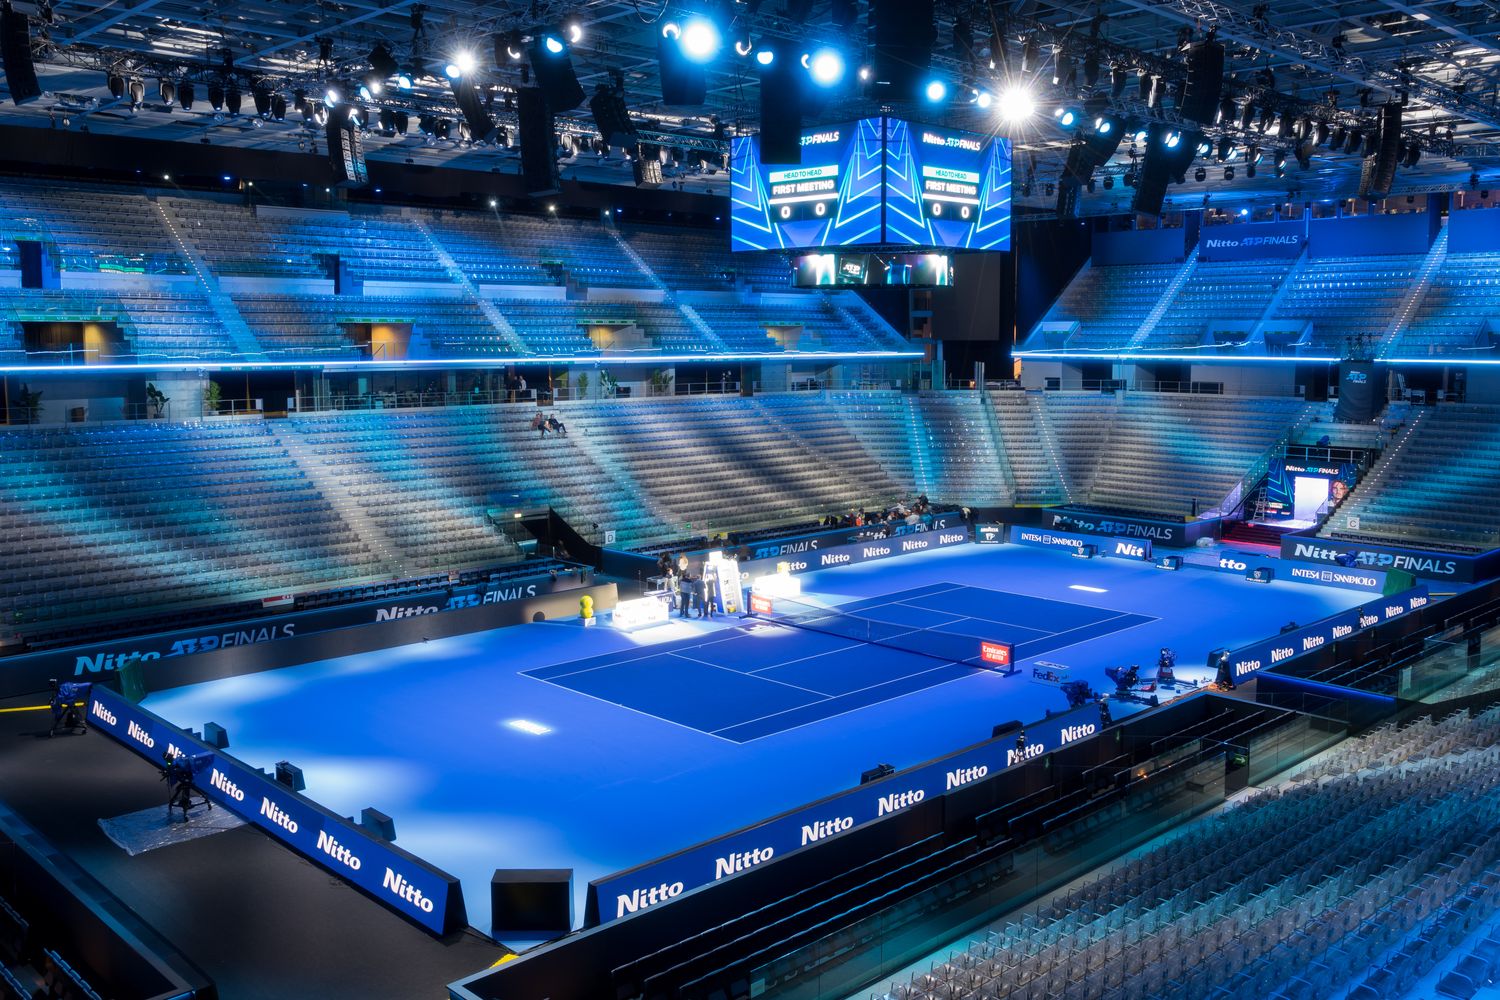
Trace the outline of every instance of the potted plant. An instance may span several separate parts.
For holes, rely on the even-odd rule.
[[[204,387],[203,398],[203,407],[205,414],[218,414],[222,396],[222,387],[215,381],[209,380]]]
[[[582,399],[586,399],[590,381],[587,372],[579,372],[577,379],[577,389],[578,391],[577,398]]]
[[[599,374],[599,387],[601,395],[606,398],[613,398],[616,394],[618,387],[617,379],[607,370],[601,370]]]
[[[20,407],[24,414],[24,422],[29,424],[38,422],[42,395],[42,391],[32,391],[27,384],[22,383],[18,395]]]
[[[148,416],[161,419],[165,414],[165,406],[170,401],[154,383],[148,382],[145,389],[148,402]]]

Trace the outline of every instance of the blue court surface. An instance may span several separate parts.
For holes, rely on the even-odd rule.
[[[807,599],[887,624],[882,641],[918,628],[931,655],[766,623],[677,621],[633,634],[564,621],[533,624],[418,644],[155,693],[144,704],[176,724],[198,728],[210,720],[227,727],[234,755],[257,767],[288,759],[305,770],[307,794],[346,816],[372,805],[395,818],[398,845],[461,877],[472,924],[488,931],[488,881],[495,868],[574,868],[578,918],[588,882],[858,784],[859,773],[880,763],[908,767],[986,738],[997,722],[1034,720],[1065,706],[1057,688],[1029,680],[1028,664],[1041,658],[1106,691],[1105,666],[1153,662],[1161,645],[1177,649],[1180,673],[1207,679],[1206,653],[1274,635],[1288,621],[1308,622],[1360,603],[1361,593],[1282,582],[1251,584],[1235,574],[1201,571],[1161,572],[1144,563],[1091,559],[1013,546],[964,546],[802,576]],[[1020,675],[1006,676],[957,661],[974,655],[981,639],[1013,642]]]
[[[737,743],[748,742],[967,677],[979,667],[980,640],[1011,642],[1018,657],[1031,660],[1056,650],[1154,621],[1151,617],[963,585],[941,584],[840,605],[837,616],[812,617],[811,627],[837,630],[839,634],[761,621],[711,635],[524,671],[529,676],[668,722]]]

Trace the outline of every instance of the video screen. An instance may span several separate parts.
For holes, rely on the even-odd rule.
[[[905,286],[951,286],[953,282],[952,256],[945,254],[827,253],[800,256],[794,260],[793,285],[797,287]]]
[[[882,175],[881,119],[868,119],[844,124],[820,126],[802,133],[802,163],[795,166],[762,164],[759,136],[737,137],[731,143],[731,246],[737,251],[880,244],[882,237],[881,187]]]
[[[1010,249],[1011,195],[1011,152],[1009,140],[975,133],[922,125],[888,117],[885,121],[885,243],[995,251]]]

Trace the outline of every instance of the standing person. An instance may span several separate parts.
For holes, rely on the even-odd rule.
[[[678,575],[679,618],[689,618],[689,610],[693,595],[693,583],[691,575],[684,570]]]
[[[717,596],[717,580],[715,575],[706,567],[701,579],[701,592],[703,604],[702,617],[715,618],[715,603]]]
[[[680,553],[677,558],[676,563],[679,575],[687,575],[689,564],[686,553]]]

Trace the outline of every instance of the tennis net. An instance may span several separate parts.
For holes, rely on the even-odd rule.
[[[928,657],[948,663],[957,663],[981,666],[980,637],[892,622],[776,596],[770,613],[755,613],[756,618],[780,625],[844,638]]]

